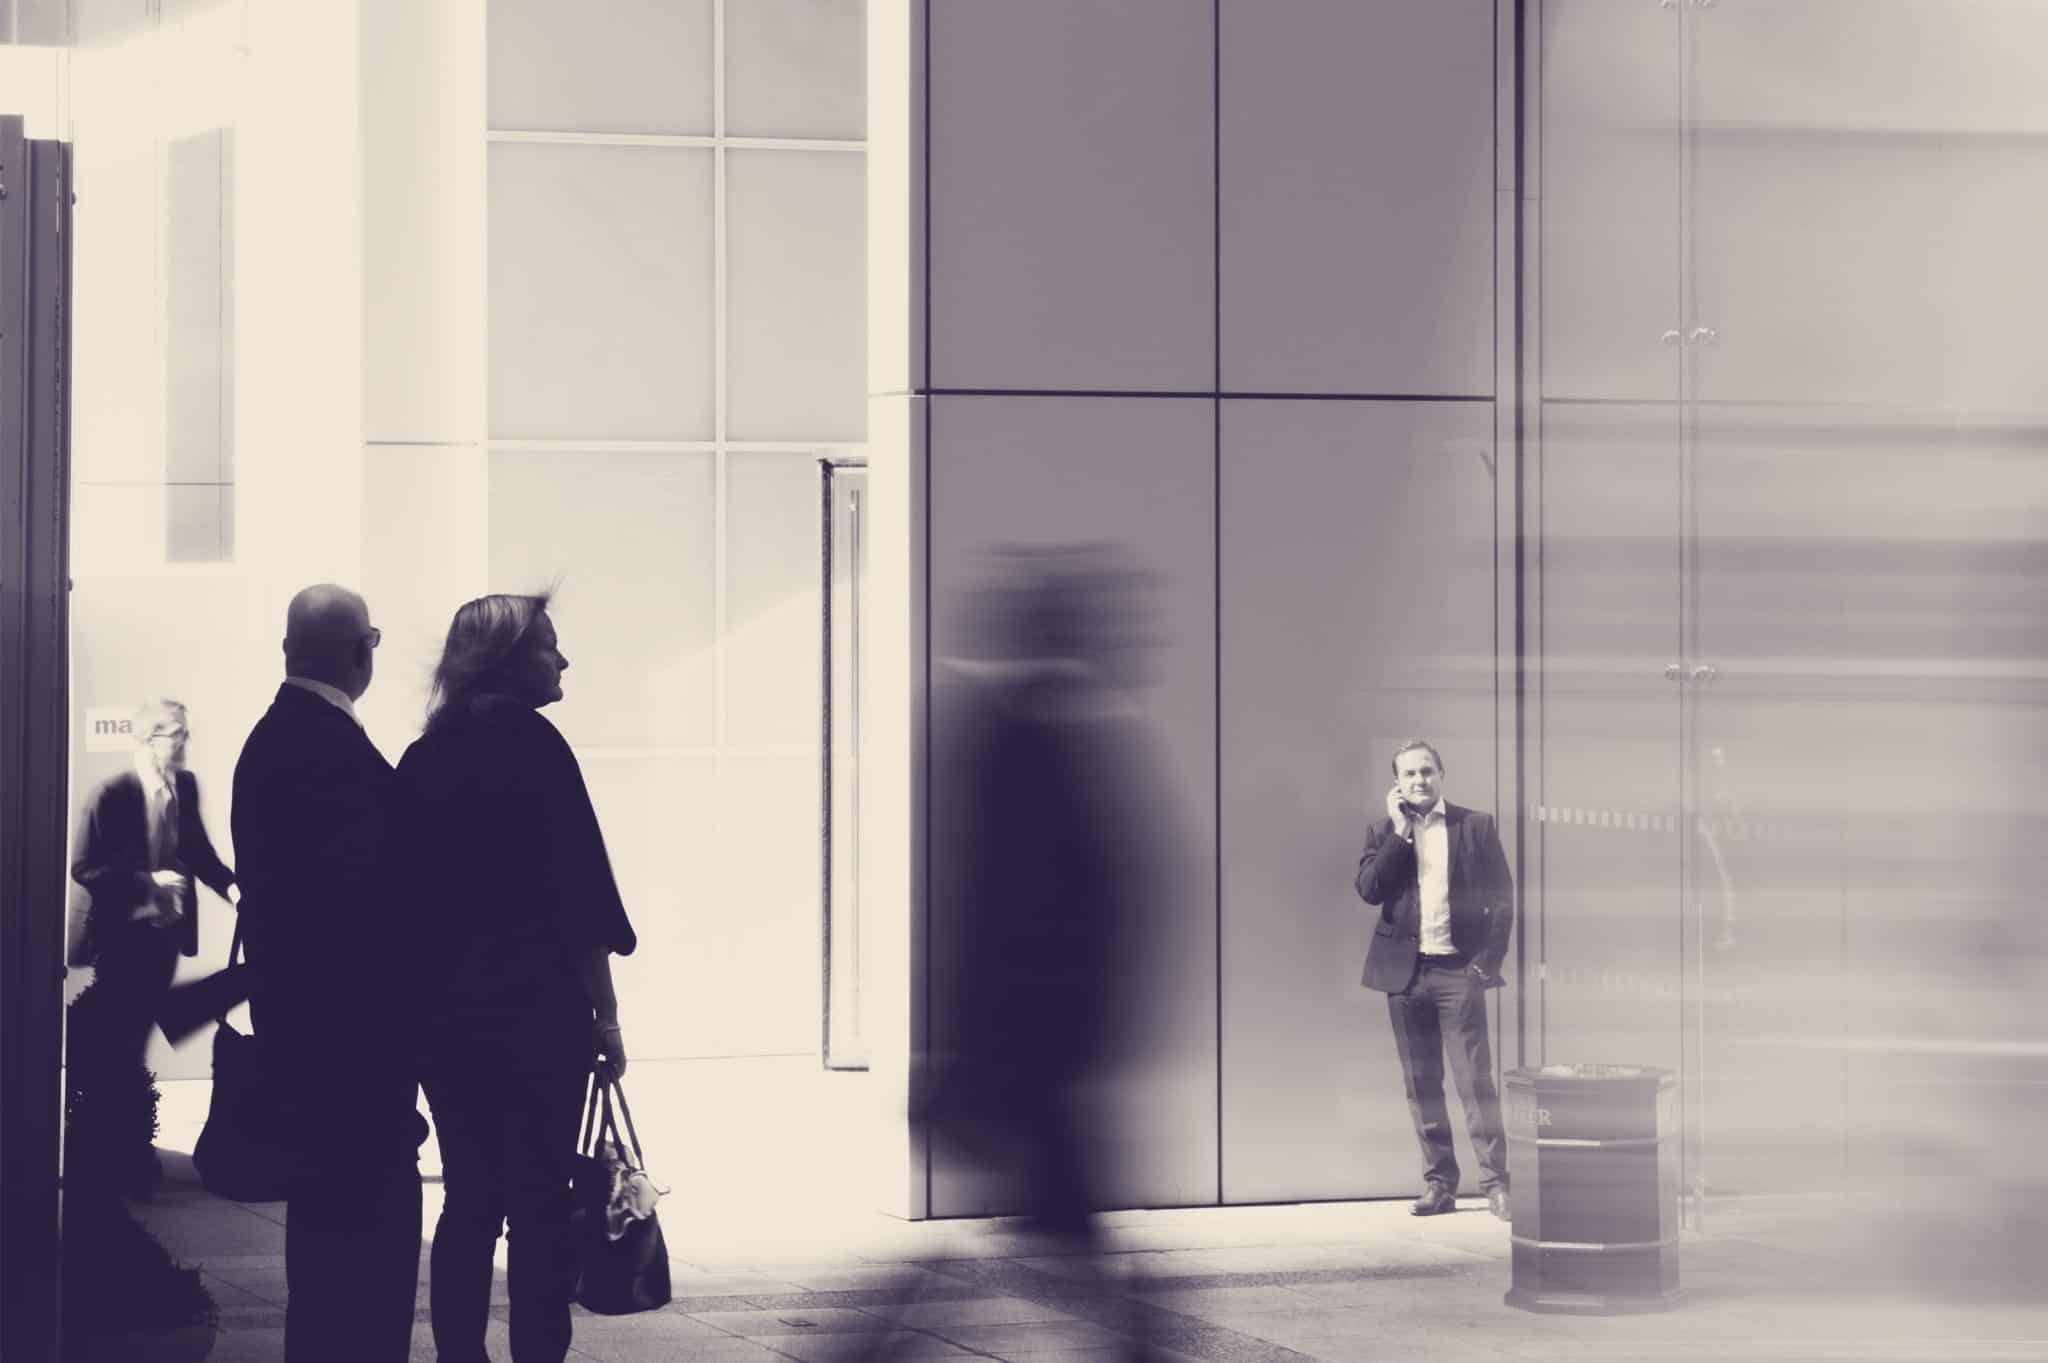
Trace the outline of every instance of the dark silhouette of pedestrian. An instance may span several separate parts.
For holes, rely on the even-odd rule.
[[[1112,549],[1085,546],[1007,555],[998,579],[976,598],[967,620],[974,643],[943,663],[943,730],[950,735],[935,787],[934,844],[941,863],[933,908],[934,1008],[922,1114],[933,1136],[1006,1185],[1008,1205],[1069,1254],[1101,1248],[1094,1213],[1106,1200],[1106,1158],[1115,1141],[1090,1086],[1112,1077],[1144,1043],[1134,1002],[1151,919],[1168,896],[1167,794],[1155,777],[1151,738],[1138,702],[1154,631],[1144,598],[1148,583]]]
[[[445,1201],[432,1248],[432,1329],[442,1363],[483,1363],[495,1242],[506,1229],[514,1363],[557,1363],[568,1353],[577,1265],[571,1231],[571,1175],[585,1088],[594,1060],[616,1075],[627,1063],[610,972],[610,955],[631,953],[636,944],[577,759],[540,708],[562,699],[563,657],[545,596],[493,595],[464,604],[451,622],[423,735],[408,750],[397,768],[416,932],[433,985],[424,1082],[442,1155]]]
[[[279,1094],[278,1135],[291,1165],[286,1202],[286,1363],[398,1363],[410,1354],[423,1202],[416,1154],[427,1130],[418,1112],[418,998],[412,929],[403,919],[392,854],[393,771],[364,732],[352,707],[370,685],[379,634],[360,595],[322,584],[299,592],[289,605],[284,643],[287,677],[245,743],[235,772],[232,823],[242,873],[244,941],[252,972],[251,1019]]]

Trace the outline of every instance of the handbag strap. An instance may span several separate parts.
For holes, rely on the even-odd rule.
[[[623,1159],[630,1143],[631,1160],[628,1167],[645,1173],[645,1160],[621,1083],[593,1070],[578,1152],[587,1156],[595,1154],[595,1141],[609,1138]],[[622,1142],[613,1104],[614,1094],[617,1098],[618,1112],[624,1116],[627,1140]]]
[[[632,1117],[623,1089],[622,1081],[613,1079],[610,1086],[616,1093],[620,1112],[624,1117],[634,1159],[634,1167],[644,1173],[646,1165]]]
[[[234,927],[227,962],[228,969],[232,969],[239,963],[246,966],[246,949],[243,936],[243,922],[239,906],[237,906]],[[225,1027],[230,1005],[225,1002],[213,1017],[216,1023]]]
[[[593,1138],[602,1138],[602,1132],[596,1124],[600,1095],[603,1085],[601,1077],[593,1070],[578,1148],[579,1153],[586,1156],[594,1155]]]

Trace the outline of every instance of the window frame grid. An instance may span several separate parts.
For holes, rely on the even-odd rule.
[[[714,727],[712,744],[691,749],[722,761],[728,755],[780,755],[789,744],[734,743],[728,728],[730,475],[729,455],[780,455],[804,461],[866,459],[866,442],[733,440],[728,437],[729,385],[729,205],[727,180],[728,150],[867,155],[869,140],[732,135],[727,128],[727,0],[714,0],[712,16],[712,130],[710,134],[633,133],[485,128],[486,152],[491,144],[705,149],[712,152],[713,322],[713,438],[709,440],[594,440],[502,437],[487,431],[487,452],[708,453],[713,456]],[[625,756],[628,749],[578,749],[579,755],[600,758]],[[647,748],[649,754],[670,750]]]

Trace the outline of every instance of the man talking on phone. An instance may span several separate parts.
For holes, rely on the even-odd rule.
[[[1479,1163],[1481,1188],[1495,1217],[1509,1219],[1506,1147],[1488,1034],[1485,992],[1504,984],[1500,969],[1513,926],[1512,879],[1492,815],[1449,803],[1442,797],[1443,763],[1433,744],[1413,738],[1396,749],[1384,815],[1369,827],[1355,883],[1362,900],[1380,910],[1366,958],[1362,984],[1388,994],[1389,1014],[1424,1163],[1424,1188],[1410,1213],[1429,1216],[1453,1211],[1460,1177],[1443,1085],[1446,1051]]]

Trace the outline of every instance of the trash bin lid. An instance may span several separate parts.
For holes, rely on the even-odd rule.
[[[1604,1064],[1553,1064],[1541,1067],[1535,1072],[1540,1076],[1550,1078],[1609,1079],[1640,1079],[1664,1072],[1643,1066]]]

